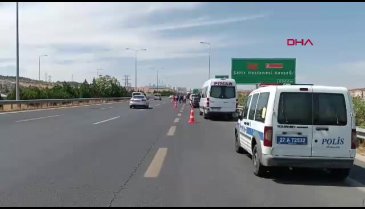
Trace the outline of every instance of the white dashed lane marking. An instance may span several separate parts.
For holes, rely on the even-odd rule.
[[[144,177],[147,178],[154,178],[158,177],[164,162],[167,154],[167,148],[159,148],[153,159],[146,172],[145,173]]]

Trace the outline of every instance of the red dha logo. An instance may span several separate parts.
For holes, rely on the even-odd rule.
[[[287,45],[290,46],[298,46],[296,45],[301,44],[303,46],[307,46],[305,45],[309,44],[313,46],[313,44],[311,40],[309,39],[308,38],[305,42],[304,39],[299,40],[295,39],[287,39]]]

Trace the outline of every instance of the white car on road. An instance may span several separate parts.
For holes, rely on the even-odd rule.
[[[143,95],[137,95],[133,96],[130,100],[130,103],[129,104],[130,108],[134,108],[139,107],[149,108],[149,102],[147,98]]]

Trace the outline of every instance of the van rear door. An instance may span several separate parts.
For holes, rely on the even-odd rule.
[[[313,135],[312,116],[312,86],[306,86],[303,88],[295,86],[295,87],[278,88],[275,100],[273,119],[273,132],[272,155],[277,156],[287,156],[308,157],[312,155],[312,139]]]
[[[236,86],[234,85],[212,85],[210,89],[210,96],[209,94],[210,102],[210,107],[212,112],[218,111],[219,112],[235,112],[236,110]]]
[[[314,126],[313,131],[312,156],[323,157],[350,157],[351,153],[351,109],[350,102],[347,96],[347,92],[330,90],[322,91],[324,90],[313,88],[314,95],[313,99],[314,111],[314,118],[313,122]]]

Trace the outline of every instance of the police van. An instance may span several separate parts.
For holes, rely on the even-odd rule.
[[[201,92],[201,96],[199,104],[199,109],[200,115],[203,115],[205,119],[206,119],[215,115],[225,115],[230,118],[234,117],[237,109],[236,87],[236,83],[234,79],[210,79],[204,83]]]
[[[341,181],[347,177],[353,165],[357,147],[356,130],[352,99],[347,89],[342,87],[333,87],[309,85],[282,85],[280,86],[269,86],[259,88],[250,93],[246,105],[239,114],[239,118],[235,128],[235,150],[239,153],[248,152],[252,157],[254,174],[258,176],[264,176],[271,167],[293,167],[324,168]]]

